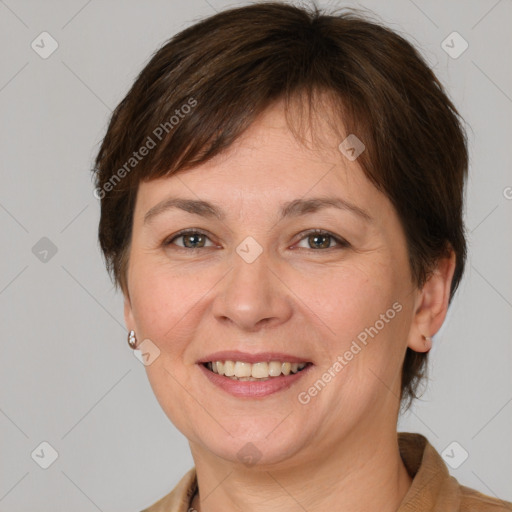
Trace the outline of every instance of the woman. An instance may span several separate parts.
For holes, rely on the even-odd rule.
[[[181,32],[156,53],[114,113],[96,161],[97,194],[101,199],[100,241],[110,273],[123,292],[129,345],[139,350],[154,392],[165,413],[189,441],[195,466],[170,493],[146,511],[283,510],[399,510],[512,510],[512,505],[461,486],[448,472],[441,457],[421,434],[396,433],[400,405],[406,408],[415,396],[435,333],[439,330],[463,273],[466,253],[462,215],[464,182],[467,174],[466,140],[459,117],[436,77],[409,43],[393,32],[350,12],[328,15],[274,2],[224,11]]]

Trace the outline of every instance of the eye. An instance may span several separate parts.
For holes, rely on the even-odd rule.
[[[322,249],[331,249],[337,247],[330,244],[333,240],[339,248],[346,248],[351,246],[347,241],[328,232],[323,230],[317,229],[313,229],[301,234],[302,236],[301,242],[304,241],[308,244],[309,247],[305,247],[315,250]]]
[[[308,246],[303,248],[316,250],[323,249],[344,248],[350,247],[350,244],[345,240],[326,231],[318,229],[313,229],[301,234],[301,242],[306,242]],[[181,249],[185,249],[192,250],[215,246],[211,241],[206,233],[198,230],[190,229],[181,231],[165,241],[163,245],[168,246],[173,245]],[[176,243],[177,240],[181,240],[182,243]],[[206,243],[209,241],[209,245]]]
[[[207,247],[206,242],[209,238],[205,233],[197,230],[183,230],[177,234],[172,236],[172,238],[166,240],[164,243],[165,246],[174,245],[184,249],[197,249]],[[182,244],[175,243],[175,241],[182,239]],[[214,244],[210,242],[210,246],[214,246]]]

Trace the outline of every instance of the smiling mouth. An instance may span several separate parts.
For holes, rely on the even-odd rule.
[[[313,363],[295,363],[276,361],[251,363],[239,361],[225,360],[227,361],[219,361],[203,363],[203,366],[213,373],[235,380],[244,381],[265,381],[274,378],[296,374],[312,364]]]

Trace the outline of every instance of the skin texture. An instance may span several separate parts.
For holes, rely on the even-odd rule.
[[[323,144],[306,147],[297,141],[287,127],[281,102],[265,112],[226,152],[203,165],[173,176],[142,183],[137,196],[128,269],[128,288],[125,298],[125,318],[128,329],[135,330],[138,340],[150,339],[162,352],[146,369],[153,390],[166,415],[188,439],[197,470],[200,496],[191,503],[197,511],[220,511],[299,510],[299,504],[308,511],[335,510],[396,510],[411,482],[399,455],[396,435],[402,363],[407,345],[418,352],[430,349],[423,337],[435,334],[445,318],[455,256],[443,260],[421,291],[412,282],[404,233],[392,203],[367,180],[356,161],[350,162],[338,149],[340,137],[325,129]],[[196,361],[219,350],[238,350],[251,353],[274,351],[295,355],[314,364],[309,373],[288,389],[263,398],[235,398],[207,381]],[[306,404],[299,403],[298,394],[308,390],[366,328],[372,326],[397,302],[402,308],[323,389]],[[368,213],[370,222],[348,210],[329,208],[279,220],[280,205],[293,199],[338,196]],[[226,214],[222,220],[204,217],[176,209],[168,210],[143,223],[146,212],[169,196],[204,200],[217,204]],[[248,235],[254,238],[264,251],[253,263],[247,263],[235,250]],[[195,250],[183,247],[190,237],[171,238],[184,228],[195,228],[208,236]],[[328,248],[317,248],[304,231],[317,228],[349,242],[348,248],[330,237],[324,241]],[[257,447],[260,459],[248,468],[236,455],[249,441]]]

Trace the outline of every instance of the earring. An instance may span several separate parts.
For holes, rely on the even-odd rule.
[[[431,349],[432,345],[432,338],[427,336],[422,335],[424,341],[424,345],[426,349],[426,353],[427,352]]]
[[[128,336],[128,343],[130,347],[130,348],[135,349],[137,344],[137,342],[136,335],[134,330],[130,330]]]

